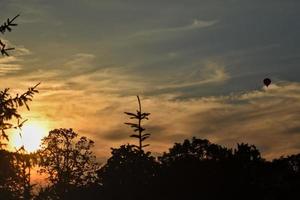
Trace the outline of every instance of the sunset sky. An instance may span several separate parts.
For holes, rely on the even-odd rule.
[[[94,150],[100,159],[105,159],[109,155],[110,147],[117,147],[121,144],[136,142],[128,137],[132,130],[123,123],[128,121],[123,111],[135,111],[137,104],[135,95],[140,94],[144,110],[151,113],[150,119],[145,126],[152,135],[148,142],[152,145],[148,149],[156,155],[168,149],[175,142],[194,136],[231,147],[240,142],[255,144],[268,159],[282,155],[300,152],[300,29],[300,0],[135,0],[0,0],[1,22],[20,13],[20,17],[16,20],[19,25],[10,33],[1,36],[10,46],[18,48],[9,57],[0,57],[0,89],[10,87],[14,93],[23,91],[41,81],[40,92],[31,104],[31,111],[22,110],[23,117],[29,119],[28,123],[38,123],[50,130],[54,128],[72,128],[81,135],[87,136],[96,142]],[[274,83],[268,88],[264,87],[262,81],[266,77],[270,77]]]

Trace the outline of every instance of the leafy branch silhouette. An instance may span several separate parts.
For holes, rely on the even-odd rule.
[[[27,120],[20,121],[22,118],[20,114],[18,112],[18,108],[24,106],[29,110],[30,110],[28,103],[30,101],[32,101],[32,99],[35,93],[40,93],[37,89],[37,87],[41,84],[39,83],[34,86],[29,88],[28,89],[27,91],[20,95],[18,94],[14,97],[11,96],[9,92],[9,88],[4,89],[4,91],[0,91],[0,131],[1,131],[0,135],[0,139],[2,138],[6,140],[6,141],[10,141],[9,140],[8,136],[5,131],[12,128],[18,129],[17,128],[21,129],[24,124]],[[11,123],[7,122],[12,119],[14,118],[18,120],[18,121],[16,125],[15,126]],[[1,145],[0,148],[1,150]]]
[[[123,112],[127,115],[130,116],[130,119],[135,119],[138,121],[137,123],[127,122],[125,124],[131,127],[134,131],[135,132],[137,132],[137,134],[134,134],[130,135],[130,137],[137,138],[139,142],[139,145],[133,145],[137,148],[138,148],[141,152],[143,148],[148,146],[151,144],[147,144],[143,145],[143,142],[150,137],[151,134],[143,132],[146,130],[142,125],[142,121],[145,120],[149,120],[148,116],[151,114],[146,112],[143,113],[142,110],[141,102],[139,97],[137,94],[138,106],[138,111],[137,109],[136,113],[128,112]]]
[[[6,31],[10,32],[12,31],[12,27],[14,27],[18,25],[19,24],[14,23],[14,20],[20,16],[20,14],[17,15],[13,18],[11,20],[8,18],[6,22],[3,23],[0,27],[0,31],[3,35]],[[0,51],[3,56],[9,56],[8,52],[7,51],[13,50],[16,48],[6,48],[7,45],[3,42],[0,39]]]

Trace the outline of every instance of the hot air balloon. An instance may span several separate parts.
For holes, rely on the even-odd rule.
[[[263,82],[267,88],[271,83],[271,79],[269,78],[265,78],[263,81]]]

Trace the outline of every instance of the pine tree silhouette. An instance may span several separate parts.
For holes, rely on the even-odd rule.
[[[137,123],[126,122],[125,124],[131,126],[129,127],[133,128],[134,132],[137,132],[137,134],[134,134],[130,135],[130,137],[137,138],[139,142],[139,143],[138,147],[136,144],[135,147],[137,147],[141,152],[143,149],[143,148],[148,146],[151,144],[145,144],[144,146],[143,142],[150,137],[151,134],[143,132],[146,130],[142,125],[142,121],[146,119],[146,120],[150,119],[147,117],[151,114],[146,112],[144,113],[143,114],[142,109],[141,102],[139,96],[137,96],[138,104],[138,109],[135,113],[127,112],[123,112],[127,115],[130,116],[130,119],[136,119],[137,121]]]

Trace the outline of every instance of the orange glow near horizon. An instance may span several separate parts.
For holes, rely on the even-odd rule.
[[[27,121],[22,128],[22,130],[17,130],[13,133],[9,143],[11,143],[8,145],[12,148],[16,148],[17,149],[23,146],[24,146],[25,150],[30,153],[38,150],[40,146],[42,138],[43,138],[48,135],[48,129],[46,124],[35,122]]]

